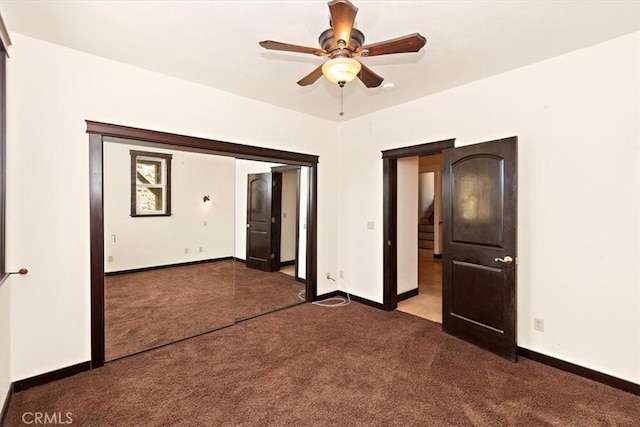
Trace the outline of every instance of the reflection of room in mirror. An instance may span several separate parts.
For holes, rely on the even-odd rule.
[[[146,151],[145,147],[119,140],[104,145],[105,337],[106,361],[230,325],[237,321],[299,303],[298,295],[305,285],[308,168],[255,161],[240,160],[230,157],[153,147],[148,148],[149,152],[171,155],[170,216],[144,217],[131,216],[132,190],[137,184],[131,182],[131,151]],[[280,195],[276,201],[278,214],[270,225],[274,230],[268,245],[278,249],[269,252],[270,272],[247,267],[247,175],[261,173],[277,176],[280,187],[269,193]],[[268,204],[274,206],[273,200],[269,199]]]
[[[241,319],[294,304],[299,303],[298,294],[304,290],[306,253],[306,239],[300,233],[301,228],[306,229],[308,181],[307,167],[303,167],[248,160],[236,160],[236,223],[243,226],[236,228],[235,257],[243,263],[237,266],[236,295],[237,318]],[[262,285],[257,285],[249,280],[239,280],[240,274],[257,275],[262,279]],[[263,301],[252,309],[248,307],[248,301]]]

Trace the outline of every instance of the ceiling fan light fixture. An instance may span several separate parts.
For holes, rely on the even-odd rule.
[[[324,63],[322,67],[322,71],[329,81],[336,84],[343,85],[350,82],[355,79],[360,72],[361,66],[360,62],[350,57],[337,57]]]

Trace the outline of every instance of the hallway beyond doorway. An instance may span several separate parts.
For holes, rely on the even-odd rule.
[[[433,258],[433,249],[419,249],[418,262],[418,283],[419,295],[400,302],[398,304],[397,310],[430,320],[438,323],[442,323],[442,260]]]

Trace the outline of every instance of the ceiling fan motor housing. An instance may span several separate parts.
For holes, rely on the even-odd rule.
[[[339,44],[340,41],[334,39],[334,32],[332,28],[329,28],[321,33],[318,40],[321,47],[331,55],[328,56],[333,57],[339,54],[344,54],[346,49],[349,53],[349,58],[355,53],[356,49],[364,45],[365,38],[363,33],[357,29],[353,28],[351,31],[349,43],[342,47]]]

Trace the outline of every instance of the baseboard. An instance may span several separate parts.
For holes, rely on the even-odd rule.
[[[306,284],[306,279],[301,278],[299,277],[295,277],[295,281],[303,284]]]
[[[12,398],[13,393],[13,389],[14,387],[12,382],[9,387],[7,393],[5,397],[4,403],[2,407],[2,410],[0,418],[0,426],[4,426],[6,425],[5,421],[9,406]]]
[[[202,264],[229,260],[233,260],[235,257],[229,256],[230,257],[225,257],[202,260],[189,261],[187,262],[171,264],[156,266],[145,267],[133,269],[123,270],[111,272],[105,272],[105,276],[111,276],[143,272],[164,269],[168,268],[179,267]]]
[[[13,384],[13,392],[18,392],[33,387],[49,383],[61,379],[75,375],[82,372],[89,371],[91,368],[91,362],[87,361],[74,365],[32,377],[16,381]]]
[[[520,347],[518,347],[518,355],[523,357],[561,370],[567,372],[578,375],[583,377],[612,387],[636,395],[640,395],[640,385],[626,380],[615,377],[578,365]]]
[[[281,267],[290,266],[294,266],[295,264],[295,260],[292,260],[288,261],[281,261],[280,264]]]
[[[397,302],[403,301],[405,300],[413,297],[419,295],[419,289],[415,288],[397,295]]]
[[[384,305],[364,298],[349,294],[349,298],[354,301],[379,309],[384,310]],[[320,295],[318,295],[314,301],[320,301],[329,298],[337,296],[341,296],[342,297],[347,298],[347,293],[343,291],[336,290],[331,292]]]
[[[246,264],[246,260],[241,258],[236,257],[232,257],[234,261],[236,261],[242,263],[242,264]]]
[[[434,253],[433,256],[434,259],[442,259],[443,255],[442,253],[438,254]]]

